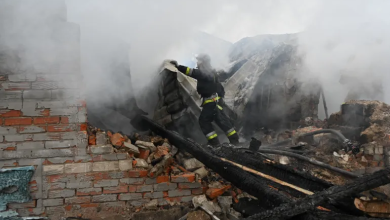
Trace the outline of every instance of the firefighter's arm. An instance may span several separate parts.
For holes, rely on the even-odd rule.
[[[210,81],[214,81],[214,79],[213,77],[202,73],[199,69],[195,69],[180,65],[178,65],[177,68],[178,70],[186,75],[198,80]]]

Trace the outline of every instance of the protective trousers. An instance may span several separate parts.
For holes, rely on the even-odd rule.
[[[235,145],[238,144],[239,137],[228,117],[222,110],[222,106],[219,106],[217,102],[211,102],[203,105],[203,108],[199,118],[199,122],[200,126],[208,141],[210,145],[214,146],[220,143],[218,139],[217,134],[214,130],[213,126],[211,125],[214,120],[218,126],[224,131],[229,139],[230,143]]]

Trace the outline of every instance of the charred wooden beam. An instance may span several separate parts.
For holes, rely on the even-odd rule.
[[[329,188],[334,185],[317,178],[307,173],[298,171],[288,166],[283,165],[268,161],[263,157],[245,149],[238,149],[226,146],[222,148],[214,151],[217,155],[253,169],[261,172],[277,179],[295,185],[293,186],[286,186],[289,184],[284,184],[277,181],[270,181],[270,179],[264,178],[267,184],[287,193],[296,198],[303,198],[308,195],[301,190],[297,190],[296,186],[314,192],[314,193],[322,191]],[[320,205],[337,212],[358,215],[363,215],[363,212],[354,206],[353,199],[347,198],[336,202],[338,203],[333,205],[325,204]],[[240,158],[236,156],[240,154]]]
[[[296,201],[284,204],[274,209],[265,211],[261,213],[250,217],[249,219],[263,220],[268,219],[276,220],[277,219],[288,219],[293,217],[307,212],[322,204],[327,203],[333,204],[339,200],[346,198],[358,193],[384,185],[390,183],[390,168],[386,168],[373,174],[369,175],[359,178],[352,182],[342,186],[335,186],[323,191],[307,197],[298,201]]]
[[[201,146],[195,142],[191,140],[183,138],[181,135],[175,132],[167,130],[162,126],[158,124],[146,117],[142,116],[143,122],[149,126],[151,130],[158,134],[167,138],[178,148],[186,151],[191,154],[209,168],[216,172],[222,177],[233,184],[237,187],[256,197],[261,198],[261,206],[267,209],[271,209],[276,207],[283,203],[291,202],[291,198],[275,190],[273,190],[267,185],[265,181],[260,180],[250,173],[245,172],[241,169],[227,162],[223,161],[218,157],[212,154],[210,150]]]
[[[267,162],[265,158],[252,153],[252,152],[242,149],[235,149],[231,147],[227,146],[214,151],[218,156],[222,157],[240,164],[251,168],[286,182],[296,185],[298,185],[306,189],[314,192],[318,192],[333,186],[333,185],[325,181],[303,172],[297,171],[290,167],[284,165]],[[237,155],[242,155],[238,157]]]
[[[256,197],[260,198],[261,207],[265,209],[272,209],[281,214],[280,218],[272,216],[273,212],[266,212],[253,216],[256,219],[266,213],[271,213],[266,215],[264,219],[289,219],[294,216],[301,215],[305,216],[311,214],[306,212],[320,206],[329,207],[329,204],[337,204],[337,200],[348,198],[353,199],[352,195],[370,188],[386,184],[390,179],[387,175],[384,179],[384,173],[377,174],[373,177],[370,176],[359,179],[351,185],[333,187],[329,189],[299,200],[299,204],[297,204],[293,198],[289,197],[278,191],[270,189],[269,184],[265,178],[261,179],[229,163],[222,160],[213,154],[211,150],[198,144],[192,140],[183,138],[180,134],[166,129],[145,116],[141,116],[142,122],[155,132],[169,139],[177,147],[190,153],[196,158],[228,181],[252,195]],[[331,208],[335,211],[341,211]],[[296,205],[300,206],[296,209]],[[388,169],[385,173],[388,174]]]
[[[375,218],[359,216],[355,216],[344,214],[337,213],[333,212],[321,211],[315,211],[301,215],[298,215],[290,219],[291,220],[352,220],[350,219],[357,220],[384,220],[389,218]]]

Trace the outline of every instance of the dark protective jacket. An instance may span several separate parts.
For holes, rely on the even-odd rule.
[[[197,91],[201,96],[202,98],[206,98],[211,96],[216,93],[218,93],[218,96],[223,98],[225,94],[224,88],[223,87],[218,78],[218,74],[215,71],[211,73],[205,73],[201,71],[198,69],[193,69],[185,66],[179,65],[178,68],[179,71],[197,80]]]

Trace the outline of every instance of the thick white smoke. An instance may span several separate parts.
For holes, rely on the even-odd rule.
[[[369,83],[377,81],[382,82],[384,87],[384,91],[385,101],[390,102],[388,86],[390,77],[390,64],[387,60],[390,54],[390,18],[386,9],[390,6],[390,1],[380,0],[375,1],[353,0],[345,0],[343,1],[323,1],[318,5],[318,9],[316,15],[312,17],[311,21],[299,36],[299,48],[305,56],[305,64],[309,69],[311,74],[323,83],[328,105],[330,112],[338,111],[340,104],[344,102],[348,90],[347,86],[339,83],[341,73],[345,72],[351,76],[357,77],[359,82],[365,85],[369,85],[370,89],[376,86]],[[354,86],[359,88],[362,84],[356,84]]]
[[[302,0],[292,2],[283,0],[244,1],[218,0],[181,1],[177,0],[155,1],[148,0],[144,1],[135,1],[117,0],[113,1],[95,0],[67,0],[68,12],[68,19],[81,25],[82,36],[82,48],[84,73],[96,79],[109,77],[103,67],[99,72],[99,64],[104,65],[106,61],[101,59],[100,53],[105,53],[105,47],[112,42],[122,41],[128,43],[130,52],[131,72],[134,89],[138,91],[146,86],[155,75],[157,69],[163,60],[169,58],[176,59],[181,63],[189,64],[192,54],[199,52],[206,52],[211,54],[216,68],[226,68],[228,61],[227,49],[229,42],[218,41],[200,35],[198,31],[205,31],[221,39],[233,42],[237,41],[244,37],[258,34],[296,32],[302,29],[308,13],[301,13],[304,9],[313,7],[312,1]],[[111,59],[115,59],[115,54],[110,54]],[[90,83],[91,87],[96,87],[96,83]],[[297,6],[305,2],[304,7]],[[296,16],[300,14],[304,16]]]
[[[111,0],[65,0],[67,11],[67,20],[79,24],[81,29],[81,42],[82,70],[90,96],[96,96],[98,101],[103,102],[110,99],[123,89],[113,84],[107,85],[112,77],[112,64],[117,60],[130,59],[132,82],[128,82],[139,93],[155,77],[156,71],[163,60],[169,58],[177,59],[181,63],[189,65],[193,53],[205,50],[213,55],[216,67],[223,68],[228,63],[226,47],[242,38],[263,34],[280,34],[300,32],[299,39],[299,49],[305,56],[305,64],[310,73],[323,83],[329,107],[331,112],[337,111],[345,97],[347,90],[339,81],[341,71],[347,69],[363,79],[381,79],[384,84],[390,81],[388,72],[389,66],[387,59],[390,47],[388,39],[390,34],[389,28],[390,18],[385,10],[390,6],[390,2],[383,0],[370,1],[358,0],[331,1],[327,0],[246,0],[241,1],[225,0],[207,0],[187,1],[173,0],[159,1],[145,0],[141,1]],[[46,50],[47,63],[51,63],[54,56],[50,56],[50,46],[61,46],[45,29],[45,25],[55,26],[57,20],[66,17],[62,9],[58,9],[55,3],[50,7],[51,2],[62,2],[57,0],[47,1],[23,1],[1,0],[0,28],[7,30],[8,35],[0,35],[2,45],[15,50]],[[28,64],[34,62],[34,56],[22,57],[25,70],[29,68]],[[45,36],[30,36],[28,31],[38,28],[44,29],[40,33]],[[59,14],[51,19],[53,23],[48,25],[46,17],[54,10],[58,10]],[[203,36],[198,31],[204,31],[226,41],[221,41]],[[26,33],[23,39],[14,39],[12,33]],[[385,84],[385,95],[390,93]],[[385,96],[387,103],[390,97]],[[56,68],[46,66],[41,68]],[[47,4],[48,8],[41,5]]]

